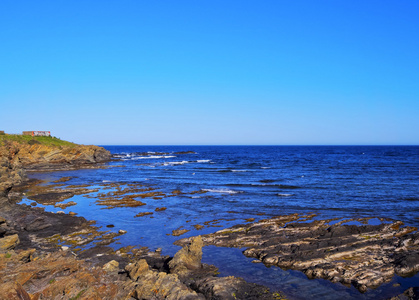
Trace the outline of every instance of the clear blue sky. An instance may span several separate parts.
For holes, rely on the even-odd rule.
[[[0,5],[0,130],[19,133],[23,130],[48,130],[60,138],[84,144],[164,144],[294,144],[419,144],[419,0],[300,1],[296,0],[249,1],[179,0],[175,1],[107,0],[69,1],[27,1],[1,0]]]

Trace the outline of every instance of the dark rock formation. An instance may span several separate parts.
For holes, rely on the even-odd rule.
[[[362,292],[390,281],[394,275],[406,276],[414,274],[419,270],[419,235],[416,228],[405,226],[399,221],[394,221],[377,225],[343,225],[352,220],[346,220],[333,225],[329,225],[330,220],[307,222],[295,222],[309,220],[314,215],[304,216],[295,214],[267,219],[256,223],[234,226],[228,229],[221,230],[216,233],[202,236],[205,245],[213,245],[225,247],[246,247],[244,255],[256,258],[267,265],[275,265],[285,269],[301,270],[310,278],[322,278],[346,284],[352,284]],[[184,239],[176,242],[181,245],[190,241],[190,239]],[[369,219],[357,219],[362,223],[367,224]]]
[[[404,293],[398,296],[390,298],[389,300],[418,300],[419,298],[419,287],[412,287],[408,289],[404,292]]]

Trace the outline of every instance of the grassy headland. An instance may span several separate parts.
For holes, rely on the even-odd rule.
[[[77,146],[77,144],[59,139],[59,138],[49,136],[32,136],[26,135],[10,134],[6,134],[4,135],[0,135],[0,146],[4,145],[5,140],[6,141],[12,141],[17,142],[21,144],[38,144],[48,146],[55,146],[59,147],[60,146],[73,147]]]

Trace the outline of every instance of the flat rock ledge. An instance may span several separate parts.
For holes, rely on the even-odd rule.
[[[367,225],[370,218],[348,219],[337,222],[337,219],[321,220],[312,220],[316,215],[306,215],[292,214],[262,220],[255,223],[239,225],[210,234],[201,236],[204,244],[225,247],[248,248],[242,253],[249,257],[253,257],[269,266],[275,265],[283,269],[290,269],[299,270],[306,274],[308,278],[321,278],[354,286],[361,292],[365,292],[369,288],[375,288],[382,284],[390,281],[395,274],[402,276],[411,276],[419,271],[419,234],[416,227],[405,226],[402,222],[398,221],[379,219],[383,222],[378,225]],[[191,238],[178,240],[175,244],[182,245],[189,242]],[[360,225],[347,225],[350,221]]]

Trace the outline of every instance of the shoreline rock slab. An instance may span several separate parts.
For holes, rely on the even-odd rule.
[[[419,271],[419,234],[416,227],[405,226],[401,221],[393,221],[376,225],[368,225],[368,219],[356,219],[362,225],[344,225],[352,220],[347,220],[330,225],[333,220],[317,220],[306,222],[315,216],[294,214],[262,220],[256,223],[239,225],[210,234],[201,236],[205,245],[212,245],[224,247],[246,247],[244,255],[258,259],[268,266],[274,265],[284,269],[290,269],[299,270],[306,274],[308,278],[321,278],[353,286],[363,293],[369,288],[375,288],[382,284],[390,281],[394,275],[405,276],[412,275]],[[183,245],[192,239],[177,240],[176,244]]]

